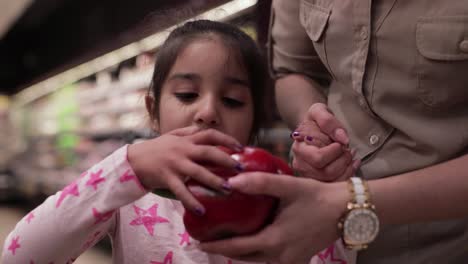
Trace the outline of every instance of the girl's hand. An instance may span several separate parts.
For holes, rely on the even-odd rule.
[[[306,124],[309,122],[317,126],[319,130],[330,138],[334,141],[340,143],[346,147],[349,143],[349,138],[345,129],[342,125],[325,104],[321,103],[314,103],[309,109],[304,119]]]
[[[273,222],[258,233],[248,236],[244,236],[200,244],[200,248],[206,252],[223,255],[245,261],[254,261],[284,264],[308,264],[313,255],[332,244],[339,236],[337,224],[349,200],[346,183],[322,183],[312,179],[282,176],[266,173],[254,172],[252,173],[244,173],[229,179],[229,182],[234,189],[244,193],[270,195],[280,198],[280,206]]]
[[[168,189],[183,203],[185,207],[199,214],[204,212],[203,206],[197,201],[186,187],[185,182],[191,178],[203,184],[216,190],[227,191],[225,181],[220,177],[214,174],[197,162],[207,162],[227,167],[235,168],[239,168],[238,162],[234,160],[227,154],[215,146],[220,145],[235,149],[242,147],[239,142],[233,138],[214,129],[201,130],[195,127],[187,127],[178,129],[150,140],[136,144],[130,145],[128,151],[128,161],[142,184],[149,190],[158,189]]]
[[[347,148],[348,140],[346,133],[344,129],[339,122],[324,104],[318,103],[311,106],[304,121],[298,127],[292,135],[294,142],[292,146],[293,156],[292,168],[302,176],[328,182],[344,180],[352,176],[358,168],[360,164],[360,160],[353,160],[355,153]]]
[[[313,145],[309,145],[304,142],[299,142],[295,141],[292,146],[293,156],[292,167],[301,177],[312,178],[317,180],[326,182],[341,181],[345,180],[354,175],[360,164],[360,160],[352,160],[356,151],[351,151],[345,148],[340,144],[335,142],[320,148]]]

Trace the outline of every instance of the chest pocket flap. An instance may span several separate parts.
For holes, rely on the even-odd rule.
[[[448,16],[444,17],[424,17],[419,19],[416,30],[416,42],[418,50],[422,55],[428,59],[439,60],[464,60],[468,59],[468,16]]]
[[[299,15],[300,17],[300,21],[302,25],[305,29],[312,41],[317,42],[321,37],[327,24],[331,11],[323,7],[316,5],[305,0],[301,0],[300,11]]]

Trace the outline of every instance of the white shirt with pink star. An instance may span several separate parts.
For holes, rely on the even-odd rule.
[[[145,190],[134,173],[127,160],[127,146],[124,146],[87,171],[63,189],[47,199],[39,206],[25,216],[16,226],[6,239],[1,264],[71,264],[81,254],[108,234],[111,238],[113,250],[113,263],[118,264],[240,264],[248,263],[227,258],[223,256],[204,253],[195,247],[196,241],[188,235],[184,227],[182,218],[184,210],[180,202],[160,197]],[[344,264],[355,263],[347,260],[346,255],[342,250],[341,244],[336,243],[313,258],[310,263],[340,263]]]

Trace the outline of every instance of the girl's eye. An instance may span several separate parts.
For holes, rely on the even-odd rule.
[[[228,107],[232,108],[236,108],[244,106],[245,103],[243,101],[239,101],[239,100],[228,97],[223,97],[223,103]]]
[[[191,102],[195,100],[198,96],[198,94],[193,92],[176,92],[178,93],[174,93],[175,97],[179,99],[180,101],[185,102]]]

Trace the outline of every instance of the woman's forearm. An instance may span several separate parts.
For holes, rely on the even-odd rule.
[[[303,75],[295,74],[290,74],[278,79],[275,83],[275,92],[276,102],[279,113],[290,129],[294,130],[303,119],[311,105],[317,102],[327,102],[322,92],[322,88],[316,83]]]
[[[468,154],[464,156],[436,165],[422,169],[382,179],[368,181],[371,194],[372,200],[376,207],[383,225],[403,224],[432,221],[464,217],[468,216]]]

